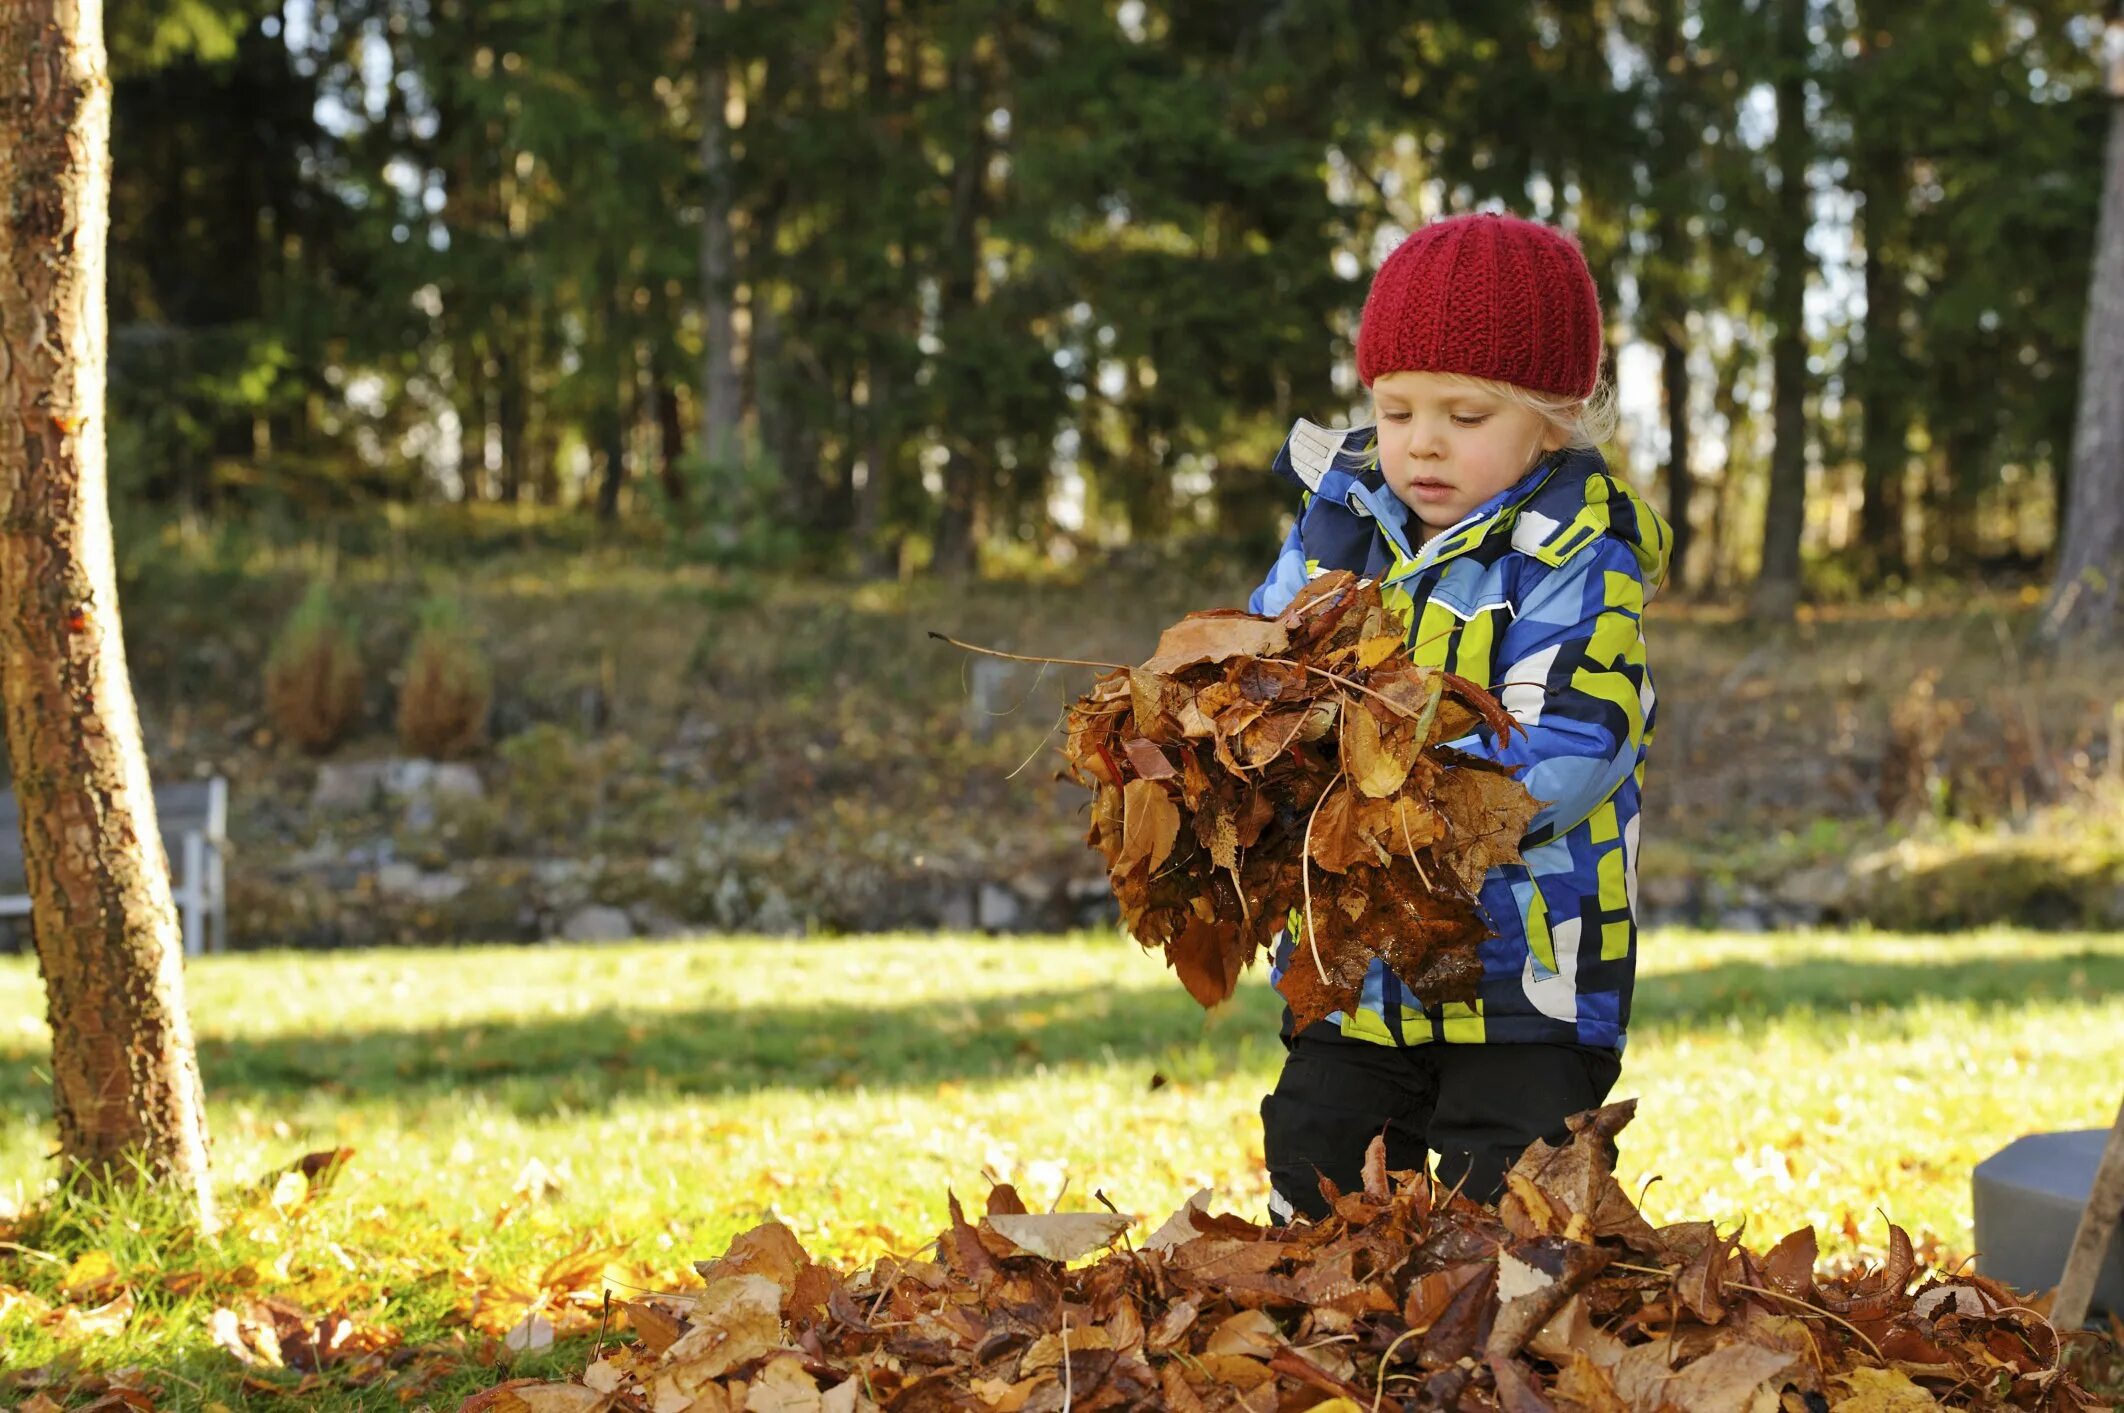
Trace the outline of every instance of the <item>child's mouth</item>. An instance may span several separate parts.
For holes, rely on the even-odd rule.
[[[1418,479],[1411,484],[1412,493],[1420,499],[1428,501],[1438,501],[1450,497],[1454,489],[1450,483],[1432,479]]]

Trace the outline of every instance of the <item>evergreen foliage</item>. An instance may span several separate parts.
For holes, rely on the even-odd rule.
[[[114,410],[130,494],[207,512],[441,498],[579,504],[609,519],[662,510],[694,554],[739,554],[759,534],[851,571],[969,570],[1016,556],[1215,533],[1265,542],[1287,506],[1260,470],[1293,416],[1355,412],[1349,345],[1370,267],[1411,224],[1455,210],[1500,205],[1575,229],[1600,279],[1618,356],[1635,344],[1620,455],[1687,520],[1690,582],[1733,589],[1755,574],[1771,455],[1776,251],[1806,298],[1803,345],[1807,573],[1859,583],[2036,561],[2051,548],[2066,467],[2106,115],[2095,21],[2061,0],[1803,0],[1803,51],[1781,61],[1772,0],[1515,0],[1481,7],[1242,0],[1211,6],[1127,0],[878,0],[595,7],[539,0],[498,8],[461,0],[161,0],[113,19],[118,86],[112,283]],[[1779,64],[1799,64],[1808,231],[1796,244],[1776,199]],[[740,425],[705,429],[702,418],[711,305],[727,311]]]

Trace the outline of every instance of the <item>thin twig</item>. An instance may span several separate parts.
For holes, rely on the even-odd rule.
[[[1023,762],[1006,776],[1006,780],[1012,779],[1036,758],[1045,747],[1054,733],[1055,728],[1061,724],[1067,714],[1065,709],[1050,726],[1047,732]]]
[[[1767,1296],[1813,1312],[1840,1325],[1849,1330],[1861,1340],[1873,1354],[1876,1359],[1885,1363],[1885,1357],[1877,1344],[1861,1330],[1840,1316],[1815,1304],[1776,1290],[1728,1280],[1724,1284],[1729,1287]]]
[[[1379,700],[1397,715],[1407,718],[1408,714],[1401,706],[1383,695],[1339,674],[1301,662],[1293,664],[1308,672],[1347,688]]]
[[[932,630],[927,633],[930,638],[942,641],[966,651],[1014,661],[1125,670],[1135,670],[1129,665],[1108,662],[1017,654],[970,644]]]
[[[1411,1338],[1418,1336],[1419,1332],[1410,1328],[1395,1338],[1381,1355],[1378,1368],[1378,1376],[1371,1413],[1378,1413],[1384,1396],[1384,1385],[1387,1379],[1387,1365],[1394,1353],[1402,1343]]]
[[[1316,929],[1314,925],[1309,873],[1309,845],[1314,822],[1320,809],[1328,796],[1344,776],[1339,768],[1338,773],[1318,798],[1309,818],[1301,848],[1301,871],[1305,907],[1308,943],[1320,981],[1326,985],[1328,978],[1318,950]]]
[[[1066,1308],[1062,1311],[1061,1322],[1062,1360],[1064,1383],[1064,1402],[1062,1406],[1062,1413],[1070,1413],[1073,1396],[1072,1374],[1068,1340],[1068,1317]]]

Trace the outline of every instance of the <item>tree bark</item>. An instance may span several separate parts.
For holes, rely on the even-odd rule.
[[[108,510],[105,419],[107,336],[105,296],[111,91],[102,36],[102,0],[16,0],[0,20],[0,93],[9,121],[0,132],[0,273],[0,603],[0,698],[20,815],[35,940],[49,1001],[55,1114],[63,1164],[123,1176],[131,1159],[184,1194],[201,1226],[213,1225],[203,1098],[183,992],[181,941],[124,654]]]
[[[713,33],[714,19],[728,8],[728,0],[701,0],[699,19],[701,122],[699,157],[705,189],[700,254],[704,355],[701,390],[702,447],[712,475],[725,476],[742,461],[740,427],[742,388],[736,360],[733,297],[735,261],[732,221],[733,205],[725,117],[729,88],[728,66]]]
[[[1655,205],[1654,237],[1657,259],[1646,272],[1653,287],[1646,292],[1661,350],[1665,407],[1668,426],[1668,519],[1672,533],[1670,581],[1678,590],[1686,587],[1693,533],[1690,519],[1693,486],[1689,409],[1691,393],[1685,303],[1680,287],[1690,263],[1682,212],[1681,187],[1692,137],[1681,97],[1687,62],[1680,30],[1680,0],[1661,0],[1653,14],[1653,61],[1657,72],[1659,144],[1653,201]]]
[[[2124,641],[2124,5],[2116,5],[2109,21],[2111,110],[2102,204],[2088,298],[2065,537],[2040,633],[2048,643]]]
[[[953,63],[952,82],[960,118],[966,123],[965,144],[957,156],[952,177],[950,218],[945,240],[946,261],[939,302],[939,321],[948,343],[956,335],[953,325],[971,318],[977,301],[981,230],[986,208],[987,169],[990,147],[985,85],[973,41]],[[978,450],[964,434],[945,438],[947,450],[932,567],[940,577],[966,577],[976,568],[975,532],[983,468]],[[971,373],[960,354],[960,372]]]
[[[687,501],[687,488],[681,463],[684,455],[684,433],[677,385],[663,375],[663,360],[659,357],[654,392],[658,437],[658,475],[662,491],[673,512],[683,517]]]
[[[1804,408],[1807,350],[1803,315],[1809,214],[1806,174],[1808,147],[1805,125],[1806,0],[1780,0],[1777,18],[1778,75],[1775,85],[1778,119],[1772,154],[1780,183],[1769,245],[1774,266],[1770,314],[1773,323],[1774,435],[1760,570],[1751,601],[1751,613],[1759,622],[1790,622],[1800,598],[1800,556],[1806,473]]]

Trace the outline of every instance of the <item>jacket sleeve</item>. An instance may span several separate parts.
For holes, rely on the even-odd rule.
[[[1291,602],[1308,581],[1307,559],[1302,540],[1305,507],[1311,503],[1308,495],[1264,581],[1250,594],[1247,606],[1249,613],[1264,615],[1279,615]]]
[[[1557,567],[1531,562],[1512,622],[1503,631],[1494,656],[1493,690],[1521,727],[1500,745],[1487,727],[1450,744],[1465,752],[1519,769],[1516,776],[1544,806],[1532,820],[1523,845],[1537,846],[1568,832],[1589,817],[1636,768],[1642,753],[1651,700],[1641,621],[1645,595],[1642,572],[1633,551],[1621,540],[1606,535]]]

